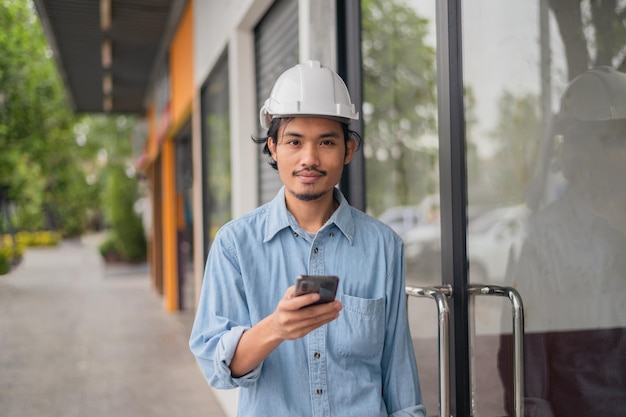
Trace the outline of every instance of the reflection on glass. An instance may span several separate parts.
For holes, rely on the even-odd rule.
[[[367,212],[391,226],[405,241],[407,284],[418,286],[438,284],[442,281],[435,266],[439,264],[439,203],[436,83],[434,21],[434,2],[406,0],[361,0],[364,95],[362,113],[365,124],[363,148],[366,170]],[[437,305],[432,299],[409,299],[409,318],[425,405],[431,414],[438,410],[437,359]],[[422,246],[433,245],[433,251],[422,250]]]
[[[231,219],[231,169],[230,165],[229,92],[227,56],[225,52],[219,60],[209,77],[206,85],[202,91],[202,127],[204,158],[203,164],[204,174],[204,192],[205,196],[204,211],[204,218],[208,223],[205,227],[205,250],[208,254],[209,245],[218,229]]]
[[[426,195],[438,193],[437,180],[436,102],[435,95],[436,81],[434,48],[429,42],[429,21],[422,17],[402,0],[382,1],[366,0],[362,2],[362,35],[364,86],[363,116],[365,121],[365,133],[364,152],[366,157],[368,210],[377,217],[388,207],[418,205]]]
[[[573,4],[564,0],[526,1],[469,0],[463,4],[463,47],[468,179],[468,224],[467,245],[470,281],[515,286],[524,300],[526,317],[525,416],[623,415],[626,408],[626,297],[625,186],[626,91],[624,75],[609,68],[624,69],[625,24],[622,18],[625,3],[584,1]],[[489,327],[476,326],[473,402],[474,415],[512,415],[512,367],[510,355],[510,308],[489,306],[485,298],[476,298],[476,320],[494,324]]]
[[[440,275],[433,267],[440,262],[438,253],[421,251],[423,228],[426,228],[434,246],[439,246],[439,235],[428,232],[439,230],[438,143],[436,133],[436,87],[434,21],[434,10],[419,10],[417,2],[398,0],[385,1],[365,0],[362,4],[362,36],[364,93],[363,114],[365,125],[363,153],[366,159],[367,211],[392,227],[411,246],[407,256],[407,280],[411,283],[440,283]]]
[[[592,69],[575,78],[564,91],[558,116],[554,125],[554,132],[558,137],[548,156],[552,170],[543,173],[532,203],[535,209],[529,219],[528,235],[512,273],[513,283],[525,298],[526,312],[526,415],[549,416],[594,415],[621,416],[626,408],[626,238],[626,93],[626,75],[606,66]],[[507,363],[508,350],[502,349],[503,363]]]
[[[192,171],[192,153],[191,140],[190,136],[186,135],[177,139],[175,146],[176,168],[176,189],[179,202],[177,206],[178,215],[177,228],[178,252],[178,268],[180,289],[179,294],[179,306],[181,310],[186,309],[194,305],[193,253],[193,216],[192,193],[193,178]]]

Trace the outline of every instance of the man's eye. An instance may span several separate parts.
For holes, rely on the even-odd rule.
[[[288,144],[294,146],[296,146],[300,144],[300,140],[294,139],[287,141]]]

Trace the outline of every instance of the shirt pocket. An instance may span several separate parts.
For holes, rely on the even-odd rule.
[[[384,340],[384,322],[385,302],[385,298],[371,299],[360,298],[343,294],[341,298],[343,307],[340,317],[337,321],[338,349],[339,356],[350,358],[357,358],[370,359],[379,355],[382,351]]]

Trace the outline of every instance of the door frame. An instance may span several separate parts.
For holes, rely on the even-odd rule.
[[[469,291],[466,243],[467,219],[467,184],[466,149],[462,47],[462,17],[460,0],[437,1],[436,33],[437,37],[437,69],[440,184],[440,198],[442,283],[450,285],[453,289],[450,307],[450,384],[451,414],[458,417],[471,415],[471,369],[469,327]]]

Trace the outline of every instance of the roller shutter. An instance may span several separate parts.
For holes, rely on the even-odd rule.
[[[277,0],[255,28],[255,45],[257,100],[257,108],[258,110],[269,95],[272,86],[276,79],[284,70],[297,64],[299,55],[298,28],[298,0]],[[272,199],[282,184],[276,170],[270,167],[267,161],[269,157],[262,153],[262,145],[259,145],[259,203],[262,204]],[[261,135],[266,134],[258,125]]]

